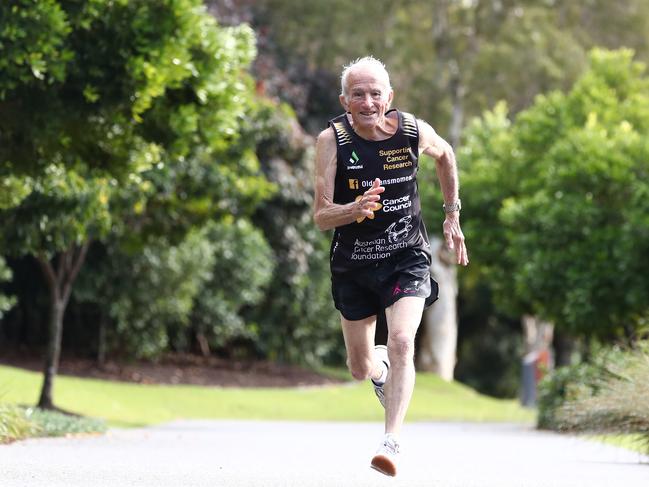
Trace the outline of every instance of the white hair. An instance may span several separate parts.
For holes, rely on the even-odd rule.
[[[389,92],[392,90],[390,83],[389,75],[384,64],[384,63],[370,55],[365,57],[359,58],[344,66],[341,76],[341,94],[346,98],[348,98],[347,80],[351,71],[361,66],[366,66],[376,70],[383,76],[385,77],[386,86]]]

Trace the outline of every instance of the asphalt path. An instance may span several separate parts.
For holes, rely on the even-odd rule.
[[[535,431],[530,426],[505,424],[433,423],[410,423],[405,426],[402,436],[402,451],[397,478],[385,477],[369,468],[370,459],[382,436],[382,425],[373,423],[261,422],[251,421],[180,421],[150,428],[129,430],[113,430],[104,436],[31,440],[0,446],[0,487],[72,487],[129,486],[186,487],[196,486],[331,487],[395,486],[473,487],[582,487],[649,487],[649,457],[622,449],[574,437]]]

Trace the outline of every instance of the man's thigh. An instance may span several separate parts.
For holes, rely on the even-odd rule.
[[[343,316],[341,316],[341,323],[345,345],[349,359],[352,361],[367,359],[365,360],[371,360],[374,347],[374,339],[376,324],[376,314],[360,320],[348,320]]]
[[[414,341],[414,339],[421,320],[425,303],[425,298],[421,297],[408,297],[401,298],[385,309],[389,337],[393,337],[397,335],[405,334]]]

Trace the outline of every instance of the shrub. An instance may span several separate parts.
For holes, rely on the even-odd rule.
[[[559,369],[542,383],[539,405],[539,427],[561,430],[597,433],[636,434],[643,437],[649,452],[649,360],[649,343],[642,343],[633,350],[624,350],[616,348],[602,350],[595,354],[591,363],[585,363]]]
[[[46,437],[62,436],[73,434],[82,434],[103,433],[107,430],[103,420],[72,415],[56,411],[33,408],[24,408],[18,405],[0,404],[0,443],[6,443],[31,437]]]
[[[598,389],[592,394],[578,392],[575,397],[565,402],[557,411],[556,417],[562,430],[601,433],[628,434],[640,434],[644,439],[649,452],[649,381],[649,347],[645,347],[626,353],[621,360],[611,363],[606,370],[606,374],[600,376]]]
[[[0,404],[0,443],[6,443],[38,434],[38,427],[28,419],[24,409],[14,405]]]
[[[595,365],[588,363],[579,363],[558,368],[545,376],[539,384],[537,428],[558,430],[562,428],[556,414],[565,402],[585,394],[595,394],[598,388],[598,370]]]
[[[36,408],[26,408],[24,412],[25,417],[35,425],[38,436],[64,436],[72,434],[81,434],[104,433],[107,429],[104,421],[99,419],[66,414],[61,412]]]

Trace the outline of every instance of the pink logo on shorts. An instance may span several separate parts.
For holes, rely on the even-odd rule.
[[[411,289],[405,288],[407,289],[401,289],[398,282],[394,286],[392,294],[394,296],[401,293],[405,294],[409,294],[416,293],[418,289]]]

